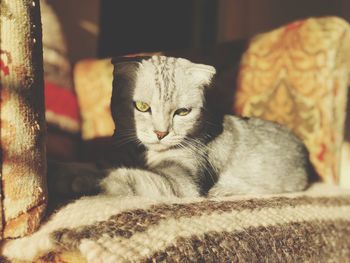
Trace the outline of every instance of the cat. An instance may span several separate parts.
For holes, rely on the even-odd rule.
[[[213,88],[216,70],[213,66],[193,63],[187,59],[161,56],[153,56],[137,60],[125,61],[112,60],[115,66],[111,107],[112,116],[116,124],[115,143],[121,147],[116,151],[117,159],[114,169],[104,170],[98,175],[97,168],[92,172],[91,168],[78,167],[67,169],[50,169],[69,176],[72,190],[78,193],[88,192],[97,186],[99,193],[122,196],[144,196],[154,198],[165,196],[170,197],[193,197],[202,196],[215,197],[246,194],[275,194],[285,192],[303,191],[307,186],[310,168],[307,149],[301,141],[286,128],[278,124],[256,118],[245,118],[229,115],[217,114],[206,106],[206,92]]]

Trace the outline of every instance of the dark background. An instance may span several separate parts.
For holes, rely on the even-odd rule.
[[[162,0],[149,0],[145,1],[135,0],[122,1],[108,0],[102,0],[101,5],[100,28],[98,51],[98,55],[104,57],[146,51],[152,51],[180,49],[215,43],[216,37],[216,31],[217,11],[218,1],[204,0],[199,1],[191,0],[178,0],[174,1]]]
[[[350,5],[348,0],[296,0],[292,1],[286,0],[178,0],[149,0],[145,1],[133,0],[124,1],[120,0],[101,0],[100,31],[98,46],[98,55],[101,57],[147,51],[167,50],[200,47],[234,39],[248,37],[259,32],[265,31],[297,19],[313,16],[336,15],[348,18]]]
[[[350,21],[350,0],[143,0],[48,0],[58,14],[67,38],[69,55],[73,63],[80,59],[91,57],[104,57],[146,51],[169,50],[187,48],[195,48],[238,39],[247,38],[261,32],[267,31],[297,19],[313,16],[336,15]]]

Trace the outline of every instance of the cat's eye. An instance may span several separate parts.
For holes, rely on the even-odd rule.
[[[181,108],[177,110],[176,110],[174,114],[177,115],[181,116],[185,116],[189,114],[191,111],[191,109],[187,108]]]
[[[150,107],[147,103],[140,101],[135,101],[134,104],[135,108],[139,111],[142,112],[146,112],[150,111]]]

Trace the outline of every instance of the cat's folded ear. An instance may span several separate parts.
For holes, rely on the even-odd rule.
[[[128,62],[123,62],[113,63],[114,65],[113,75],[115,76],[119,75],[126,76],[130,76],[134,74],[135,74],[136,70],[143,65],[139,62],[134,61],[130,61]]]
[[[120,75],[124,75],[128,76],[131,75],[136,72],[137,68],[143,67],[142,66],[141,62],[143,58],[144,59],[146,58],[144,57],[116,57],[118,58],[113,58],[111,61],[114,66],[113,76]]]
[[[216,73],[216,69],[213,66],[201,64],[196,64],[192,63],[188,68],[186,71],[187,74],[191,75],[192,80],[195,81],[198,86],[210,86],[211,83],[213,78]]]

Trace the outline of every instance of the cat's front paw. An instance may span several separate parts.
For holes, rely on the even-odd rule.
[[[131,196],[135,195],[135,183],[129,175],[128,169],[124,168],[120,168],[111,172],[102,180],[101,181],[99,185],[102,193],[110,195],[121,196]]]
[[[215,184],[209,191],[207,195],[209,197],[207,198],[212,198],[229,196],[236,195],[240,193],[238,189],[235,189],[227,186],[223,186],[219,184]]]
[[[99,191],[98,187],[98,183],[100,179],[104,176],[104,172],[98,169],[95,165],[91,164],[81,163],[71,163],[49,162],[48,165],[48,178],[49,192],[61,196],[68,197],[86,195],[95,194]]]

